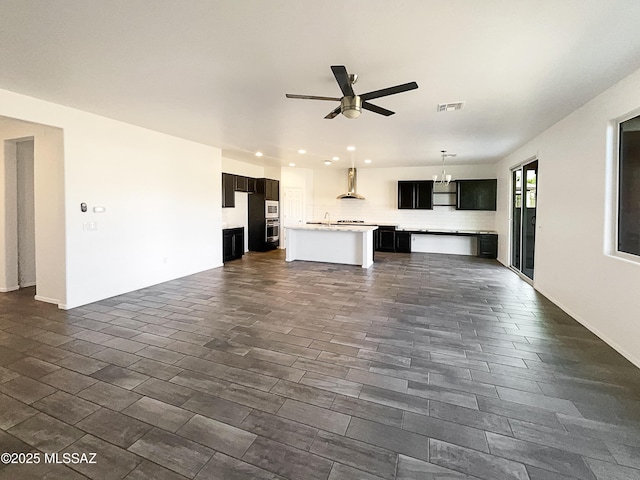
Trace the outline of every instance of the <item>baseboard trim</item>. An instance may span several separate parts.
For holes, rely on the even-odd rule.
[[[19,288],[26,288],[36,286],[36,282],[29,282],[31,283],[21,284]]]
[[[47,303],[55,304],[59,305],[59,300],[41,296],[39,295],[35,295],[34,298],[35,300],[40,301]]]
[[[624,357],[630,362],[637,367],[640,368],[640,359],[613,340],[607,335],[576,314],[570,309],[557,300],[542,289],[534,287],[537,291],[543,295],[562,310],[594,334]]]
[[[564,305],[543,289],[539,288],[535,283],[531,286],[537,291],[543,295],[558,307],[599,338],[638,368],[640,368],[640,358],[628,351],[597,328],[596,328]],[[517,272],[510,268],[510,266],[498,259],[499,262],[506,268],[517,274]]]
[[[21,287],[17,286],[13,286],[11,287],[0,287],[0,293],[6,293],[17,290]]]

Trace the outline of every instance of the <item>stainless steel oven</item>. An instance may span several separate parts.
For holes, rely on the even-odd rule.
[[[265,218],[270,219],[278,219],[279,217],[279,202],[277,201],[271,201],[267,200],[266,202],[265,200]]]
[[[279,234],[280,224],[279,219],[272,219],[266,218],[265,235],[265,241],[268,243],[274,243],[278,242],[279,238]]]

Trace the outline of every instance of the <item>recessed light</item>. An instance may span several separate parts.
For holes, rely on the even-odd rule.
[[[295,167],[296,164],[294,163],[289,163],[289,167]]]
[[[330,165],[333,163],[329,160],[325,160],[324,163],[326,165]]]
[[[364,163],[370,164],[372,161],[370,159],[366,159],[365,158]]]
[[[347,149],[349,151],[355,151],[356,147],[355,149],[355,146],[348,146]]]
[[[259,151],[258,150],[255,154],[255,156],[260,157],[264,156],[263,155],[263,153]]]
[[[339,157],[335,156],[333,157],[332,158],[333,161],[338,161],[339,159]]]
[[[298,152],[300,154],[306,154],[306,150],[302,149],[299,149]]]

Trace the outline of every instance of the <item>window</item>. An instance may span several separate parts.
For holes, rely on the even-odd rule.
[[[640,116],[635,117],[620,123],[619,139],[618,197],[618,251],[640,256]]]

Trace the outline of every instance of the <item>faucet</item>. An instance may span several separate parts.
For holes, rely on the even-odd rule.
[[[325,212],[324,219],[325,220],[327,220],[327,225],[331,225],[330,217],[330,213],[329,212]]]

